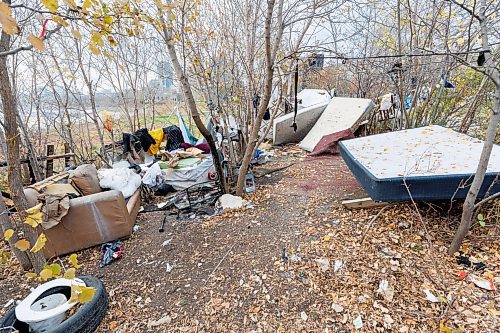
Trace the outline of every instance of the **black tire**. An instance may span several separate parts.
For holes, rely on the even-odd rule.
[[[81,305],[77,312],[57,326],[45,332],[47,333],[91,333],[95,331],[104,317],[108,307],[108,300],[106,291],[102,281],[94,277],[85,277],[78,277],[85,282],[86,286],[95,288],[96,290],[94,297],[91,301]],[[25,323],[17,320],[15,316],[15,308],[11,308],[0,321],[0,332],[1,333],[10,333],[8,330],[5,332],[1,330],[2,327],[14,326],[20,333],[29,332],[28,327]],[[67,293],[67,287],[58,287],[49,289],[38,298],[42,298],[51,294],[60,293]]]

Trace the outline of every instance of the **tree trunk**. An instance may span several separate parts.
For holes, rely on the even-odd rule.
[[[205,126],[200,116],[194,97],[189,81],[182,68],[175,49],[175,42],[171,33],[168,29],[164,19],[161,13],[162,12],[160,8],[158,9],[163,36],[166,43],[168,52],[176,75],[180,82],[186,102],[192,117],[198,129],[209,145],[211,152],[223,193],[227,192],[224,172],[222,166],[214,139],[211,134]]]
[[[7,146],[7,160],[8,164],[7,169],[8,184],[12,197],[12,199],[17,209],[21,214],[28,208],[29,208],[23,191],[22,170],[20,163],[19,144],[20,146],[20,134],[18,130],[16,100],[10,82],[6,57],[0,57],[0,92],[3,108],[6,140]],[[42,270],[46,262],[42,250],[36,253],[26,252],[32,265],[38,273]],[[37,238],[36,230],[23,222],[19,226],[23,232],[25,238],[29,241],[31,245],[34,245]],[[8,50],[10,42],[10,36],[2,32],[0,40],[0,52]],[[6,4],[10,4],[9,0]]]
[[[19,250],[13,246],[20,239],[15,231],[13,235],[8,242],[16,258],[21,265],[24,270],[28,270],[32,268],[32,265],[26,253]],[[11,222],[7,212],[6,213],[7,208],[3,199],[0,198],[0,231],[2,231],[2,235],[8,229],[16,230],[15,226]]]
[[[490,118],[485,140],[478,167],[464,203],[461,222],[452,242],[449,251],[449,255],[452,255],[459,250],[460,247],[471,226],[475,202],[479,191],[482,185],[489,161],[490,156],[494,143],[497,128],[499,124],[500,116],[500,85],[496,84],[495,99],[493,113]]]
[[[500,119],[500,76],[497,67],[498,65],[494,63],[489,46],[488,35],[487,18],[485,14],[486,10],[485,0],[482,0],[480,4],[480,12],[479,17],[483,50],[485,55],[485,62],[484,67],[487,74],[494,83],[495,88],[493,112],[490,118],[482,151],[477,169],[472,183],[464,203],[461,222],[452,242],[449,249],[448,254],[451,255],[458,251],[471,226],[476,198],[484,180],[485,175],[494,143]]]
[[[260,105],[254,122],[251,131],[239,171],[236,190],[236,195],[241,196],[243,193],[245,183],[245,179],[258,139],[260,126],[271,97],[273,76],[274,72],[271,44],[271,31],[272,19],[275,2],[274,0],[269,0],[268,3],[265,24],[265,30],[264,35],[265,41],[266,63],[266,75],[265,80],[264,95]]]

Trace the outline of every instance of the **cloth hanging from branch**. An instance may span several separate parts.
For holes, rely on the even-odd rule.
[[[198,143],[198,138],[195,137],[188,128],[183,118],[180,113],[181,112],[177,112],[177,115],[179,123],[179,127],[182,133],[183,138],[185,143],[189,143],[192,145],[196,145],[197,141]]]
[[[295,71],[294,90],[294,118],[292,126],[295,132],[297,131],[296,116],[297,118],[298,106],[297,92],[298,88],[298,74],[299,68],[298,59],[296,64]]]

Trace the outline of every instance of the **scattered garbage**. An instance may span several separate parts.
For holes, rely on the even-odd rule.
[[[235,209],[242,208],[244,204],[244,200],[240,197],[229,194],[223,194],[218,200],[217,205],[223,209],[223,210],[228,209]]]
[[[495,285],[493,279],[486,279],[472,275],[471,274],[470,279],[477,287],[487,290],[491,291],[495,291],[496,290]]]
[[[460,253],[456,258],[457,259],[457,263],[463,266],[468,267],[472,267],[474,271],[475,270],[478,271],[486,269],[488,267],[482,262],[476,262],[473,260],[471,260],[471,257],[463,254],[464,253]]]
[[[137,232],[140,228],[140,226],[138,225],[134,225],[133,228],[133,232]]]
[[[115,241],[115,242],[106,243],[101,245],[100,250],[103,254],[102,258],[100,262],[100,266],[101,268],[105,266],[110,264],[112,262],[119,259],[123,256],[124,248],[123,244],[119,241]]]
[[[320,258],[315,260],[318,264],[320,267],[322,272],[326,272],[330,267],[330,263],[328,259],[324,258]]]
[[[281,264],[284,265],[288,262],[288,257],[286,252],[286,248],[283,248],[282,251],[281,260]]]
[[[174,266],[169,263],[167,263],[166,270],[167,273],[170,273],[173,269]]]
[[[165,240],[162,244],[162,246],[166,246],[169,245],[172,240],[172,238],[171,238],[167,240]]]
[[[422,290],[426,296],[426,299],[434,303],[439,303],[440,301],[431,291],[427,289],[424,289]]]
[[[11,306],[15,302],[14,299],[10,299],[3,307],[3,308],[7,308]]]
[[[301,261],[301,259],[300,255],[296,254],[293,254],[290,258],[291,261],[293,262],[297,262]]]
[[[342,268],[343,264],[342,260],[336,260],[334,266],[334,271],[335,273],[339,271]]]
[[[344,307],[340,304],[334,303],[332,303],[332,309],[337,313],[342,313],[344,311]]]
[[[308,314],[307,316],[306,312],[302,311],[300,315],[301,318],[304,322],[308,320]]]
[[[150,328],[167,324],[170,324],[172,320],[172,318],[171,317],[167,315],[167,316],[161,318],[156,321],[151,321],[147,324],[148,328]]]
[[[394,290],[389,286],[389,282],[386,280],[381,280],[379,284],[379,288],[378,288],[377,292],[383,295],[384,299],[389,302],[392,302],[394,297]]]
[[[256,188],[255,185],[255,179],[253,174],[250,173],[245,176],[245,191],[246,193],[250,193],[254,192]]]
[[[460,281],[465,280],[468,274],[466,271],[460,270],[462,271],[457,272],[456,277],[457,280]]]
[[[353,320],[353,324],[356,330],[357,328],[358,330],[362,328],[363,327],[363,323],[362,319],[360,315],[359,315]]]
[[[333,224],[331,225],[337,226],[341,223],[340,222],[337,218],[337,220],[333,220],[331,223]]]

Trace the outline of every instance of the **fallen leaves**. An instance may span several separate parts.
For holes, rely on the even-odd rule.
[[[71,293],[70,302],[78,302],[83,304],[88,302],[92,300],[94,297],[96,290],[97,289],[93,288],[74,284],[71,287]]]
[[[9,241],[10,239],[14,234],[14,230],[10,229],[7,229],[4,233],[4,239],[5,241]]]
[[[23,251],[23,252],[28,250],[30,247],[30,242],[28,240],[24,239],[19,239],[14,245],[18,250]]]

